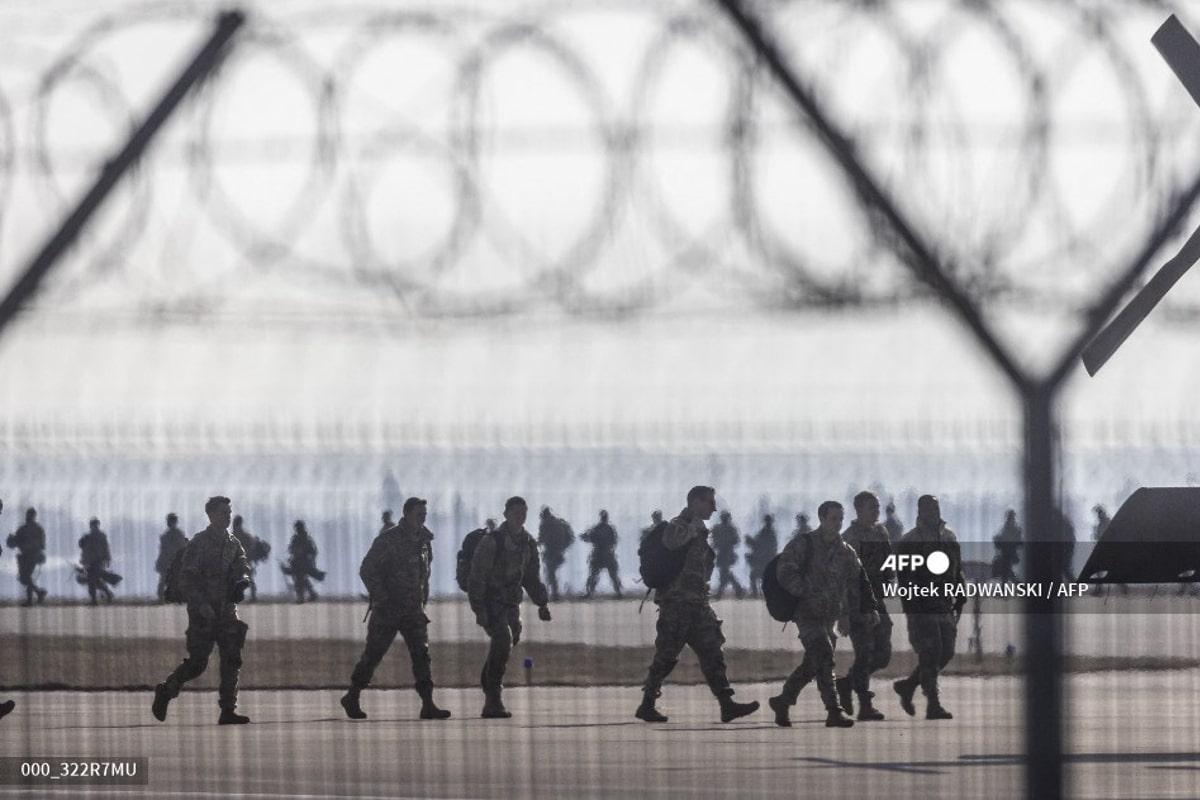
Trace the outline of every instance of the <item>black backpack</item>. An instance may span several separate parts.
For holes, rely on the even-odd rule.
[[[662,589],[670,585],[682,570],[688,547],[682,547],[675,550],[668,549],[663,541],[663,535],[669,524],[665,520],[652,528],[643,539],[638,549],[639,569],[643,584],[649,589]]]
[[[165,603],[182,604],[187,601],[183,594],[181,583],[181,574],[184,554],[187,549],[186,545],[177,550],[170,562],[164,576],[164,584],[163,599]]]
[[[777,574],[778,562],[780,557],[778,553],[769,560],[764,568],[761,580],[761,591],[769,613],[772,618],[781,622],[791,621],[794,617],[799,599],[790,593],[778,582]],[[805,537],[802,567],[802,573],[806,573],[809,564],[812,544],[808,534],[801,534]]]
[[[465,593],[469,591],[469,580],[472,558],[479,543],[488,532],[486,528],[479,528],[468,533],[464,539],[457,555],[456,568],[456,580],[461,590]]]

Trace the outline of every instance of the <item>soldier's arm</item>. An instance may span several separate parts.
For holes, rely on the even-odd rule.
[[[851,578],[851,586],[857,585],[855,592],[857,598],[851,597],[850,608],[856,609],[858,614],[867,615],[878,610],[878,598],[875,597],[868,574],[862,564],[857,562],[857,576]]]
[[[522,580],[522,585],[533,603],[540,607],[546,606],[549,601],[547,589],[540,577],[540,560],[537,549],[532,544],[528,547],[529,557]]]
[[[805,592],[805,584],[803,580],[802,565],[799,560],[798,547],[788,547],[780,554],[776,569],[776,577],[779,584],[790,594],[797,597],[802,596]]]
[[[367,591],[370,600],[375,603],[383,603],[386,599],[386,586],[381,567],[381,563],[384,549],[378,537],[372,544],[360,565],[359,575]]]

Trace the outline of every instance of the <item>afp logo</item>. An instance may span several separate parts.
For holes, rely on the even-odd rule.
[[[890,554],[881,565],[883,569],[891,569],[898,572],[905,571],[914,571],[922,567],[935,575],[942,575],[948,571],[950,564],[950,559],[945,553],[939,550],[935,550],[927,557],[920,554]]]

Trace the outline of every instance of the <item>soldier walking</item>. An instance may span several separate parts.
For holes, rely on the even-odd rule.
[[[264,562],[269,558],[271,547],[269,543],[253,534],[244,528],[244,522],[242,516],[236,515],[233,519],[231,532],[242,546],[247,558],[249,574],[249,602],[257,602],[257,591],[256,580],[257,564]]]
[[[839,536],[844,516],[842,504],[827,500],[818,507],[818,529],[812,533],[798,536],[788,543],[778,561],[777,575],[780,586],[798,599],[793,618],[805,652],[802,662],[785,681],[780,694],[769,699],[778,726],[790,727],[789,708],[795,704],[802,689],[815,678],[827,715],[825,727],[852,727],[853,721],[843,716],[835,687],[833,671],[835,636],[834,625],[847,614],[854,623],[870,628],[879,622],[873,595],[866,583],[861,564],[853,549]]]
[[[902,607],[906,616],[909,640],[918,658],[918,666],[909,677],[894,682],[893,687],[900,699],[901,706],[908,715],[915,715],[913,697],[919,685],[927,699],[926,719],[952,719],[952,714],[941,705],[938,690],[938,676],[954,655],[958,620],[966,597],[951,598],[946,595],[945,584],[965,585],[958,540],[941,518],[938,498],[924,494],[918,501],[916,526],[904,536],[896,549],[897,555],[921,555],[928,564],[928,556],[937,550],[948,558],[948,568],[938,575],[925,568],[898,570],[898,585],[914,589],[901,596]],[[936,585],[937,595],[925,596],[927,590]]]
[[[739,703],[733,700],[734,691],[727,677],[723,650],[724,638],[719,620],[709,602],[711,577],[716,554],[709,544],[709,532],[705,523],[715,511],[715,488],[695,485],[687,494],[687,505],[662,533],[662,545],[669,551],[676,552],[682,560],[682,569],[664,588],[655,590],[654,602],[659,606],[655,652],[643,686],[643,699],[635,713],[636,718],[649,722],[667,722],[669,718],[654,707],[663,683],[674,668],[684,646],[689,646],[696,654],[708,686],[720,704],[722,722],[729,722],[758,710],[759,702]]]
[[[468,583],[468,596],[476,621],[489,636],[489,650],[481,672],[481,687],[485,696],[481,718],[508,718],[512,716],[502,703],[503,678],[512,647],[519,642],[522,629],[520,607],[523,589],[538,608],[539,620],[551,621],[548,592],[540,577],[540,563],[536,541],[524,528],[528,510],[526,502],[522,497],[514,496],[505,501],[504,522],[492,533],[484,536],[475,548],[471,561]]]
[[[719,600],[727,586],[732,586],[737,599],[741,599],[745,594],[745,590],[732,573],[732,568],[737,561],[736,548],[740,540],[740,533],[732,521],[730,512],[726,510],[720,513],[720,521],[713,528],[711,533],[716,565],[719,573],[718,585],[714,598]]]
[[[341,704],[350,719],[365,719],[367,715],[360,706],[360,694],[369,684],[376,669],[398,634],[402,636],[409,652],[414,680],[414,687],[422,702],[419,718],[424,719],[447,719],[452,712],[438,708],[433,699],[433,685],[428,640],[428,619],[424,610],[428,601],[433,535],[424,524],[427,517],[427,501],[411,496],[404,503],[400,523],[386,528],[377,536],[363,560],[359,574],[370,596],[370,613],[366,646],[351,676],[349,690],[341,699]]]
[[[875,601],[878,622],[873,626],[867,625],[861,614],[849,616],[849,633],[855,657],[848,674],[834,681],[842,709],[848,714],[854,714],[852,691],[859,699],[858,721],[875,721],[884,719],[884,715],[873,707],[872,698],[876,695],[868,689],[871,674],[886,667],[890,661],[893,624],[885,604],[883,586],[894,579],[894,571],[883,566],[892,550],[887,530],[880,522],[880,501],[873,492],[863,491],[856,495],[853,502],[856,515],[842,535],[843,541],[852,548],[859,559]]]
[[[885,510],[886,514],[884,525],[888,533],[890,541],[894,546],[898,544],[904,533],[904,525],[897,515],[895,506],[893,500],[889,500]]]
[[[390,508],[382,512],[381,519],[381,527],[379,533],[382,534],[394,525],[393,516],[393,512]]]
[[[107,570],[111,563],[111,554],[107,536],[101,529],[99,520],[94,517],[89,522],[89,531],[82,536],[78,542],[81,554],[77,580],[87,585],[91,605],[98,605],[97,593],[103,594],[106,602],[111,603],[114,597],[111,587],[120,582],[121,576]]]
[[[224,725],[249,723],[249,717],[236,713],[239,673],[248,626],[238,618],[236,604],[242,601],[249,584],[249,571],[243,547],[228,530],[232,516],[231,499],[216,495],[206,501],[205,510],[210,522],[207,528],[194,536],[184,552],[180,573],[180,589],[187,606],[188,625],[186,633],[187,658],[155,689],[151,713],[161,722],[165,720],[169,702],[178,696],[184,683],[197,677],[205,671],[214,645],[218,648],[220,681],[218,696],[221,712],[217,724]]]
[[[1005,516],[1005,520],[1001,529],[993,538],[996,554],[993,560],[991,572],[992,577],[1004,582],[1017,582],[1017,576],[1013,567],[1020,562],[1019,551],[1023,544],[1023,530],[1017,521],[1015,509],[1007,509]]]
[[[549,596],[551,600],[558,601],[560,596],[557,572],[565,561],[565,551],[575,542],[575,534],[566,520],[556,517],[549,506],[542,506],[540,514],[539,529],[537,541],[541,548],[546,567],[546,582],[549,587]]]
[[[763,517],[763,525],[756,536],[746,535],[745,542],[748,548],[746,558],[749,569],[749,575],[750,593],[754,598],[759,596],[763,572],[767,564],[778,552],[778,538],[774,525],[774,519],[772,515],[768,514]]]
[[[324,571],[317,569],[316,562],[318,551],[315,542],[309,533],[303,520],[297,520],[294,524],[294,534],[289,544],[288,550],[290,558],[288,564],[283,567],[284,574],[292,578],[293,588],[297,598],[296,602],[315,601],[318,597],[311,580],[323,581],[326,575]]]
[[[160,602],[165,602],[164,595],[168,570],[177,553],[187,545],[189,539],[178,526],[178,516],[172,512],[166,516],[167,529],[160,536],[160,542],[158,554],[155,563],[155,569],[159,576],[156,593]]]
[[[589,556],[589,574],[586,584],[585,597],[591,597],[596,589],[601,571],[607,571],[617,598],[622,597],[622,588],[618,573],[618,567],[615,549],[619,538],[615,529],[610,523],[608,512],[602,509],[599,513],[599,522],[580,536],[581,541],[592,545],[592,550]]]
[[[35,597],[38,604],[43,603],[47,594],[47,590],[36,585],[35,570],[46,561],[45,553],[46,543],[44,530],[36,521],[36,509],[28,508],[25,515],[25,523],[7,538],[7,547],[17,549],[18,583],[25,589],[26,599],[21,605],[28,607],[32,605]]]
[[[663,516],[661,510],[656,509],[651,512],[651,526],[641,529],[641,534],[640,539],[645,540],[646,536],[656,527],[663,522]]]

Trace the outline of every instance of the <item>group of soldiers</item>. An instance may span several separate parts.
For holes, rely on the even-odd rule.
[[[80,557],[74,569],[77,582],[87,588],[91,605],[97,605],[101,599],[110,604],[114,599],[113,587],[120,583],[122,576],[111,571],[112,557],[107,534],[101,529],[100,519],[93,517],[89,522],[89,530],[79,539]],[[46,561],[46,538],[44,529],[37,521],[37,509],[31,507],[26,511],[24,524],[6,539],[6,547],[17,551],[18,581],[25,592],[24,606],[44,603],[48,593],[47,588],[37,585],[38,567]],[[281,564],[281,570],[290,580],[298,603],[318,599],[312,581],[323,581],[327,574],[317,567],[317,547],[303,520],[296,520],[289,548],[289,561]],[[188,536],[179,528],[177,515],[173,512],[166,516],[167,529],[160,535],[158,552],[154,567],[158,575],[157,596],[162,602],[171,564],[188,543]],[[271,545],[246,530],[241,515],[232,518],[232,534],[241,545],[247,557],[249,600],[257,600],[256,572],[258,564],[269,559]],[[385,528],[391,524],[385,520]]]
[[[894,545],[880,518],[879,497],[865,490],[854,497],[854,517],[843,534],[844,508],[834,500],[820,504],[816,530],[793,537],[777,558],[776,581],[795,600],[794,621],[804,652],[803,660],[769,701],[777,726],[790,727],[790,709],[807,683],[815,681],[827,714],[826,727],[851,727],[856,696],[859,720],[883,720],[870,689],[870,676],[890,662],[892,625],[885,602],[884,585],[892,580],[919,588],[932,582],[932,572],[895,575],[884,564],[891,553],[928,556],[938,550],[948,558],[945,581],[964,583],[958,539],[941,518],[937,497],[920,497],[916,526]],[[654,591],[658,614],[655,648],[634,717],[652,724],[669,721],[655,704],[685,645],[696,651],[706,683],[718,701],[723,723],[754,713],[760,704],[736,702],[724,661],[722,624],[711,606],[710,582],[717,559],[706,523],[716,510],[715,488],[697,485],[688,492],[685,507],[670,522],[651,529],[676,565],[674,573]],[[340,702],[349,719],[365,719],[361,695],[397,635],[405,639],[423,720],[442,720],[452,715],[434,703],[427,616],[433,535],[426,526],[427,501],[413,496],[404,502],[402,519],[378,533],[361,564],[360,575],[370,599],[367,641]],[[215,645],[220,658],[219,724],[245,724],[249,718],[237,712],[237,681],[247,629],[235,610],[250,587],[250,566],[243,546],[229,530],[233,510],[230,498],[217,496],[205,503],[210,525],[192,539],[183,552],[178,583],[187,606],[186,659],[153,691],[152,714],[161,722],[184,683],[202,674]],[[516,495],[505,502],[502,524],[485,527],[466,559],[466,592],[476,621],[489,641],[480,674],[483,718],[511,718],[503,702],[503,681],[511,651],[523,633],[520,605],[527,594],[542,621],[551,622],[550,593],[542,580],[538,541],[525,529],[529,505]],[[915,671],[892,685],[902,710],[913,716],[917,688],[926,696],[926,719],[952,719],[940,701],[937,678],[954,654],[957,624],[963,603],[946,595],[915,591],[901,597],[910,639],[919,661]],[[833,674],[835,631],[850,637],[856,658],[848,673],[838,679]]]

